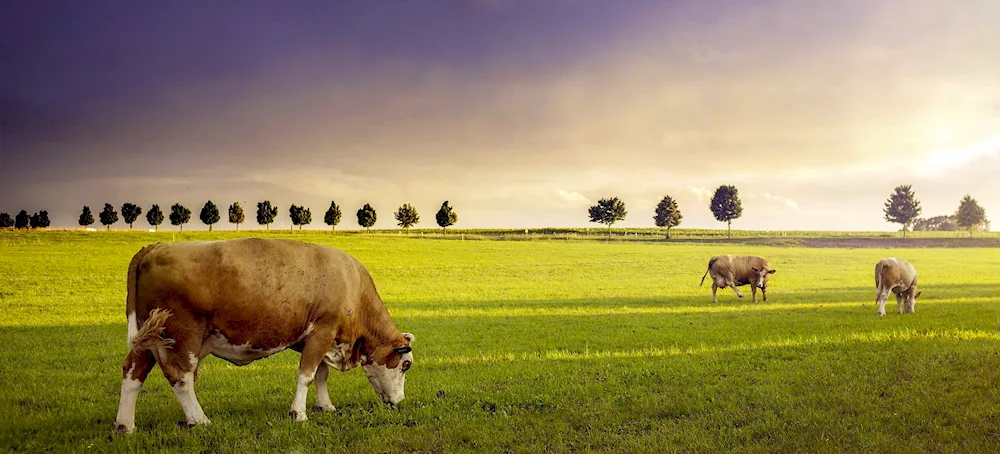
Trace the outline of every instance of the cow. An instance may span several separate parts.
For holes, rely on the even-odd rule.
[[[918,282],[917,273],[913,265],[900,258],[891,257],[881,259],[875,266],[875,283],[877,291],[876,298],[877,313],[880,317],[885,315],[885,306],[890,292],[895,293],[899,314],[915,312],[915,301],[921,294],[917,289]]]
[[[414,361],[411,347],[414,335],[397,330],[380,297],[368,271],[357,259],[338,249],[295,241],[248,238],[225,241],[160,243],[142,248],[132,259],[128,269],[126,310],[129,352],[125,359],[116,428],[130,434],[135,428],[135,404],[140,389],[154,365],[158,363],[183,410],[188,425],[210,424],[193,391],[199,364],[210,354],[240,366],[290,348],[301,353],[296,390],[290,412],[296,421],[306,421],[306,399],[309,385],[315,381],[317,411],[335,411],[325,383],[330,369],[346,371],[360,365],[376,393],[384,403],[394,406],[404,399],[405,374]]]
[[[717,289],[731,287],[740,299],[744,296],[737,287],[748,284],[752,286],[752,302],[757,303],[756,297],[757,289],[760,289],[765,302],[767,301],[766,292],[769,276],[774,274],[777,270],[771,269],[767,261],[761,257],[729,254],[712,257],[708,263],[708,267],[699,285],[703,285],[706,276],[711,275],[712,279],[712,295],[713,303],[717,302]]]

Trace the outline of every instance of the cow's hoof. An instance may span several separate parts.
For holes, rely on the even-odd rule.
[[[297,422],[302,422],[308,420],[306,413],[295,410],[291,410],[289,413],[294,419]]]
[[[883,312],[879,312],[876,314],[880,317],[884,316],[886,314]]]
[[[131,435],[134,431],[135,427],[133,426],[128,426],[124,424],[118,423],[115,424],[115,429],[116,431],[127,435]]]
[[[330,404],[328,405],[318,405],[314,406],[314,410],[320,412],[336,412],[336,408],[334,405]]]
[[[187,428],[193,428],[202,425],[208,425],[212,423],[209,419],[205,418],[206,419],[202,419],[191,421],[184,421],[178,422],[179,426]]]

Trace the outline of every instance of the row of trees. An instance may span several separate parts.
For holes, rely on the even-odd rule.
[[[902,224],[903,238],[913,222],[921,223],[919,217],[922,210],[910,185],[897,186],[886,202],[884,207],[885,221]],[[718,221],[727,223],[727,236],[731,239],[731,222],[742,215],[743,210],[737,187],[730,185],[722,185],[715,190],[709,208]],[[983,208],[971,195],[967,195],[961,200],[958,208],[953,216],[941,216],[931,219],[936,220],[943,218],[951,221],[960,228],[969,230],[971,236],[974,229],[990,225]],[[627,215],[625,204],[617,196],[600,200],[589,208],[590,221],[607,225],[609,238],[613,224],[624,219]],[[666,238],[670,239],[670,228],[680,225],[682,217],[679,207],[675,199],[667,195],[655,206],[653,218],[657,227],[666,227]]]
[[[193,211],[177,203],[171,206],[167,217],[158,205],[152,205],[145,215],[146,220],[155,230],[167,219],[182,231],[184,225],[190,222]],[[105,203],[103,209],[98,215],[98,220],[109,229],[121,219],[132,228],[144,211],[141,207],[132,203],[124,203],[120,209],[120,215],[113,205]],[[6,213],[0,213],[0,227],[7,228],[12,227],[20,229],[46,227],[50,225],[47,211],[42,211],[30,216],[23,210],[13,219]],[[416,208],[409,204],[403,204],[394,214],[399,226],[407,230],[418,223],[420,218]],[[257,203],[256,222],[268,229],[277,217],[278,209],[268,200]],[[200,211],[199,218],[212,231],[213,225],[221,221],[221,213],[218,206],[211,201],[207,201]],[[311,209],[293,204],[289,209],[289,217],[293,226],[301,227],[312,222]],[[457,223],[458,215],[446,200],[436,214],[437,223],[443,230]],[[365,204],[357,213],[358,223],[368,231],[375,223],[378,217],[375,209],[369,204]],[[246,221],[244,209],[238,201],[228,207],[228,219],[239,231],[239,225]],[[324,216],[324,222],[333,229],[340,223],[342,215],[341,207],[333,201]],[[95,217],[89,206],[84,206],[78,220],[80,226],[86,227],[95,224]]]
[[[900,185],[895,188],[885,203],[884,208],[885,221],[901,224],[904,239],[912,224],[919,224],[922,228],[933,223],[929,221],[925,221],[919,218],[922,211],[920,203],[910,185]],[[959,228],[969,231],[971,237],[975,229],[990,225],[986,217],[985,210],[971,195],[966,195],[960,200],[958,208],[953,216],[938,216],[930,219],[934,220],[945,219],[937,223],[950,221]]]
[[[716,219],[722,222],[727,222],[727,236],[731,239],[731,221],[742,216],[742,204],[736,187],[729,185],[723,185],[716,189],[709,207]],[[611,228],[614,223],[625,219],[627,212],[625,205],[619,198],[614,197],[599,200],[596,205],[589,207],[590,222],[594,222],[607,225],[609,239],[611,234]],[[656,226],[666,228],[666,238],[670,240],[670,229],[679,225],[683,218],[677,202],[673,197],[666,195],[655,205],[653,218]]]

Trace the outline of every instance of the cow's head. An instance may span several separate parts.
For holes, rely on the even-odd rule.
[[[760,269],[756,268],[752,268],[754,275],[753,282],[750,283],[757,288],[765,289],[766,291],[769,276],[777,271],[776,270],[765,267]]]
[[[917,292],[913,293],[912,288],[907,294],[904,299],[904,304],[903,313],[915,313],[915,300],[920,297],[922,292]]]
[[[366,359],[361,365],[375,392],[379,395],[384,403],[395,405],[404,399],[405,374],[413,364],[413,356],[410,344],[414,341],[414,336],[409,333],[402,333],[399,337],[390,343],[376,347],[366,354]]]

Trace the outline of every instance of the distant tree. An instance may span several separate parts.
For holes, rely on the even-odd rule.
[[[158,225],[162,224],[164,220],[164,215],[160,208],[157,204],[153,204],[149,210],[146,215],[147,222],[152,226],[158,231]]]
[[[335,226],[340,222],[342,213],[340,207],[334,202],[336,201],[331,201],[331,204],[329,208],[326,212],[324,217],[324,221],[326,224],[331,226],[331,230],[335,230]]]
[[[131,231],[132,229],[132,225],[142,212],[141,207],[131,203],[124,203],[121,208],[121,212],[124,222],[128,224]]]
[[[737,219],[742,215],[742,204],[736,187],[732,185],[721,185],[715,192],[710,204],[710,208],[715,218],[721,222],[727,222],[727,237],[731,239],[731,224],[732,220]]]
[[[911,221],[918,217],[922,210],[919,203],[909,185],[901,185],[896,187],[885,203],[884,208],[885,220],[894,223],[898,223],[902,225],[903,239]]]
[[[370,204],[365,204],[362,208],[358,210],[357,215],[359,225],[366,228],[366,231],[375,224],[377,217],[375,210],[371,206]]]
[[[412,206],[408,204],[403,204],[394,214],[397,224],[402,228],[408,232],[409,228],[418,223],[419,223],[419,215],[416,209]]]
[[[29,221],[30,227],[34,229],[37,228],[46,228],[50,226],[50,222],[47,211],[43,210],[39,212],[37,212],[30,216]]]
[[[276,207],[272,207],[271,202],[266,200],[262,202],[258,202],[257,207],[257,214],[256,218],[259,225],[265,225],[267,230],[269,230],[269,225],[273,223],[278,211]]]
[[[15,223],[14,219],[7,213],[0,213],[0,228],[9,228],[14,227]]]
[[[911,228],[912,231],[954,231],[958,229],[956,216],[952,215],[940,215],[929,218],[920,218],[914,219]]]
[[[234,202],[229,208],[228,212],[229,214],[229,222],[236,225],[236,231],[238,231],[239,225],[245,221],[245,216],[244,211],[242,207],[239,202]]]
[[[221,219],[219,209],[213,202],[209,200],[205,204],[201,210],[199,218],[205,224],[209,226],[209,231],[212,231],[213,224],[217,223]]]
[[[589,208],[589,212],[590,222],[594,222],[608,225],[608,238],[611,239],[611,229],[614,223],[621,220],[624,220],[627,215],[627,211],[623,202],[616,197],[599,200],[597,204]]]
[[[449,202],[445,201],[439,210],[436,214],[436,220],[438,225],[446,232],[446,228],[457,223],[458,217],[457,213],[453,209],[453,207],[449,206]]]
[[[307,208],[292,204],[289,210],[289,214],[292,225],[297,225],[301,231],[302,226],[311,223],[311,211]]]
[[[102,224],[106,226],[108,231],[110,230],[110,226],[118,221],[119,217],[113,206],[109,203],[105,203],[103,211],[99,215]]]
[[[666,239],[670,239],[670,228],[678,226],[681,222],[682,216],[677,203],[671,196],[666,196],[656,205],[655,210],[654,221],[658,227],[666,227]]]
[[[181,231],[183,231],[183,225],[189,222],[191,217],[191,210],[178,203],[171,206],[171,211],[169,218],[172,225],[179,226]]]
[[[89,206],[84,206],[81,214],[78,220],[79,226],[86,227],[94,224],[95,220]]]
[[[15,229],[25,229],[29,228],[30,224],[30,217],[25,210],[21,210],[15,217]]]
[[[972,195],[966,195],[961,201],[956,213],[957,223],[959,227],[968,229],[971,237],[974,228],[983,224],[986,222],[985,209],[979,205],[977,201],[970,196]]]

